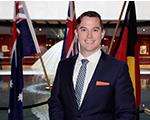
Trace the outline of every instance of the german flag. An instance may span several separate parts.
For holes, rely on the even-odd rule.
[[[137,36],[136,19],[136,14],[134,1],[130,1],[128,5],[127,10],[123,24],[121,31],[120,37],[118,43],[117,41],[117,45],[115,47],[117,48],[115,56],[117,59],[122,60],[128,63],[129,71],[131,79],[133,84],[135,96],[136,101],[136,105],[139,106],[141,102],[141,90],[140,77],[139,60],[139,45]]]

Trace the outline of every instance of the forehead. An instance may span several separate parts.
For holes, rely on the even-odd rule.
[[[95,27],[100,26],[101,26],[101,25],[100,21],[98,17],[92,17],[84,16],[81,20],[81,22],[79,26],[86,26],[84,27],[89,26],[97,26]]]

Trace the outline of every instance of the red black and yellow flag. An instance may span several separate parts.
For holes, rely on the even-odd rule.
[[[125,19],[123,23],[123,28],[121,29],[121,33],[120,38],[116,46],[117,50],[116,48],[115,56],[117,59],[122,60],[128,63],[129,71],[131,79],[133,84],[135,96],[136,101],[136,105],[139,106],[141,102],[141,90],[140,77],[139,60],[139,47],[138,40],[137,36],[136,17],[135,5],[133,1],[130,1],[128,5],[127,10],[125,17]]]

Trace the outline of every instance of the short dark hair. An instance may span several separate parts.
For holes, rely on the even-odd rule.
[[[100,21],[101,28],[103,29],[103,22],[102,22],[100,14],[94,11],[88,11],[83,13],[77,18],[76,23],[76,28],[81,22],[82,18],[86,16],[89,17],[97,17]]]

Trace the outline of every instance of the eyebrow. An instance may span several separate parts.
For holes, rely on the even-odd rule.
[[[94,27],[94,30],[96,28],[97,29],[101,29],[100,25],[99,27]]]
[[[100,25],[99,27],[95,27],[92,29],[101,29]],[[83,26],[82,26],[78,28],[80,29],[87,28]]]
[[[78,28],[80,29],[85,28],[87,28],[82,26],[80,27]]]

